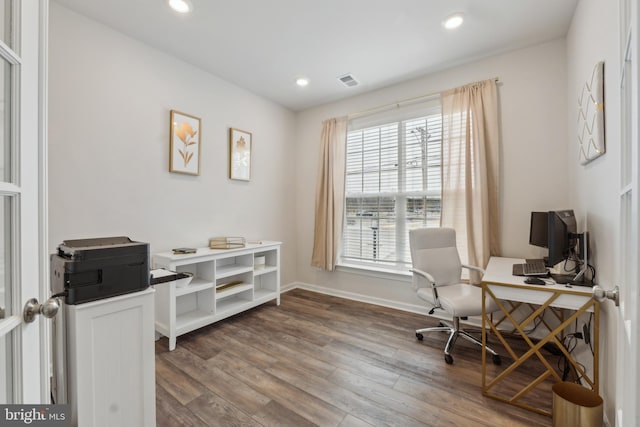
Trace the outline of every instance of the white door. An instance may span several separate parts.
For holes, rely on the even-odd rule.
[[[46,114],[45,93],[47,0],[5,0],[0,2],[0,306],[3,310],[0,321],[0,403],[48,403],[48,390],[49,364],[48,327],[41,315],[32,323],[24,323],[21,311],[29,298],[46,299],[47,268],[46,225],[46,132]]]
[[[640,44],[638,10],[638,0],[621,0],[621,77],[620,81],[621,101],[621,145],[620,214],[620,251],[618,271],[620,291],[620,305],[616,310],[617,330],[616,415],[616,426],[624,427],[640,425],[640,399],[638,374],[640,361],[638,345],[640,328],[638,326],[640,303],[638,295],[640,277],[638,264],[639,246],[638,234],[640,218],[638,210],[640,205],[639,193],[640,189],[638,174],[640,167],[640,152],[638,147],[640,111],[639,104],[639,81],[638,55]]]

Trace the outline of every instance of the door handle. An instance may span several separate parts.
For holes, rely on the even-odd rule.
[[[619,302],[620,296],[619,287],[615,286],[612,290],[604,290],[601,286],[595,285],[592,290],[592,294],[595,299],[601,302],[605,301],[607,299],[614,301],[615,306],[619,306]]]
[[[60,303],[57,297],[52,297],[47,300],[44,304],[40,304],[36,298],[33,298],[27,301],[23,310],[23,318],[26,323],[32,323],[35,319],[36,315],[40,314],[47,318],[53,318],[57,313],[60,307]]]

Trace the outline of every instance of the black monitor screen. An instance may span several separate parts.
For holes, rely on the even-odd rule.
[[[546,248],[548,247],[548,216],[547,212],[531,212],[530,232],[529,237],[529,243],[532,245],[541,247]]]
[[[552,211],[548,212],[548,241],[549,255],[547,265],[552,266],[557,264],[568,258],[572,249],[576,246],[577,241],[576,237],[577,229],[576,221],[573,210],[563,210],[559,211]]]

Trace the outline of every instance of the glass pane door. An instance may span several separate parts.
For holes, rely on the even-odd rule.
[[[0,4],[0,40],[10,48],[15,48],[13,45],[12,29],[13,27],[12,23],[13,3],[12,1],[2,1]]]
[[[40,288],[42,265],[47,255],[40,253],[40,231],[42,227],[40,219],[44,218],[39,191],[45,187],[42,177],[42,154],[45,115],[40,115],[40,105],[46,105],[40,73],[47,67],[40,68],[41,62],[47,58],[41,54],[40,46],[41,36],[46,40],[46,33],[42,33],[47,14],[47,1],[31,0],[1,0],[0,5],[0,309],[0,374],[0,403],[47,403],[47,365],[41,355],[46,347],[41,339],[47,332],[41,321],[25,324],[22,318],[22,308],[29,298],[40,298],[44,290]]]
[[[0,181],[5,182],[12,182],[12,173],[14,172],[12,166],[12,155],[14,151],[11,136],[11,99],[12,95],[11,90],[11,73],[12,65],[7,59],[2,59],[0,66]]]
[[[0,231],[0,322],[8,318],[12,315],[11,274],[12,268],[10,256],[11,252],[8,247],[11,241],[10,233],[11,227],[11,209],[10,204],[11,196],[3,196],[0,199]],[[12,356],[14,348],[13,344],[15,337],[12,331],[5,334],[0,333],[0,402],[12,403],[14,398],[13,391],[13,368],[14,360]],[[7,320],[6,329],[11,326]]]

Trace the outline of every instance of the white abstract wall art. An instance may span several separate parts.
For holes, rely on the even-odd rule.
[[[593,69],[590,79],[585,82],[578,98],[578,128],[579,158],[581,164],[584,165],[605,153],[605,132],[604,109],[604,62],[597,63]]]

